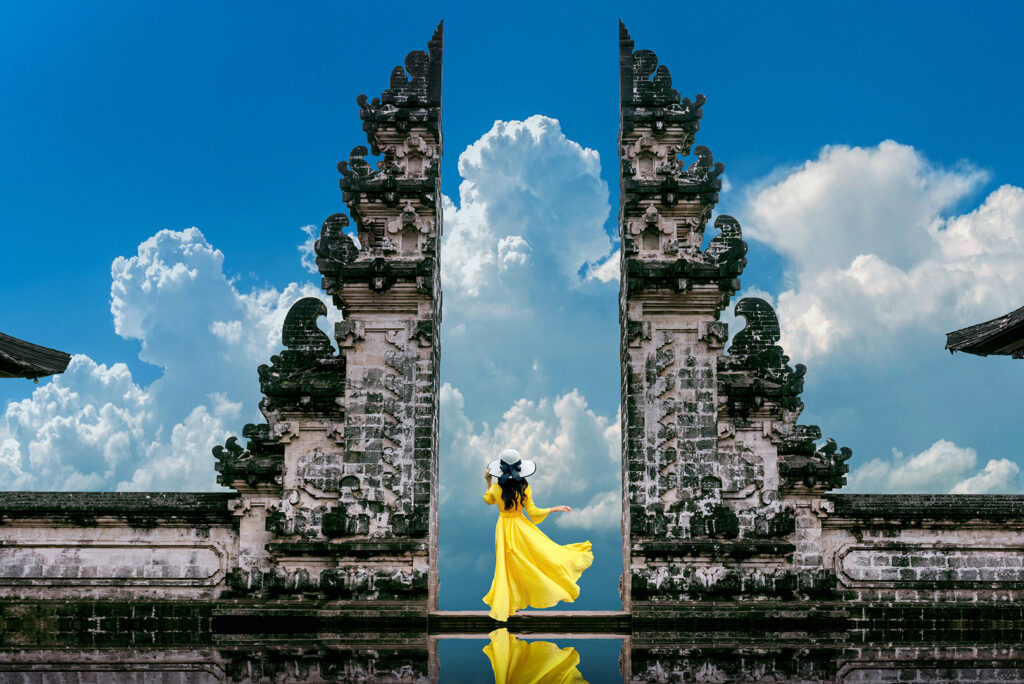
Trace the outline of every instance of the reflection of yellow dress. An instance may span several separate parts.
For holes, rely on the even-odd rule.
[[[498,505],[500,512],[495,532],[496,567],[491,587],[483,601],[491,607],[489,615],[496,620],[504,621],[518,610],[526,607],[543,608],[554,606],[558,601],[573,602],[581,591],[576,583],[583,571],[593,563],[590,541],[560,545],[548,538],[537,526],[549,514],[549,509],[538,508],[533,504],[531,488],[527,486],[525,492],[525,504],[505,511],[501,497],[501,486],[494,483],[483,496],[486,503]],[[524,509],[532,520],[523,515]]]
[[[496,684],[587,684],[578,669],[581,657],[573,647],[558,648],[555,644],[545,641],[525,642],[508,633],[504,627],[489,633],[491,641],[483,650],[491,662]]]

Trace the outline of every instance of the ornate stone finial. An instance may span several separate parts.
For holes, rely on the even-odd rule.
[[[278,409],[329,411],[340,411],[340,400],[344,391],[344,357],[334,357],[334,349],[330,339],[316,324],[318,317],[327,315],[327,308],[319,298],[307,297],[300,300],[293,305],[286,316],[281,338],[287,348],[279,355],[272,356],[270,365],[261,365],[258,370],[262,392],[265,396],[264,407],[271,410]]]
[[[683,98],[672,86],[671,73],[667,67],[658,63],[657,55],[651,50],[634,50],[634,43],[620,19],[619,43],[620,47],[620,98],[622,110],[622,131],[628,132],[639,126],[648,127],[657,135],[673,127],[680,127],[692,137],[699,127],[700,111],[707,98],[699,93],[694,100]]]
[[[396,66],[392,71],[388,89],[371,101],[364,93],[357,98],[364,130],[375,155],[380,153],[380,142],[377,135],[382,126],[394,128],[401,132],[407,132],[412,126],[419,125],[425,126],[440,138],[441,75],[443,35],[443,21],[436,28],[428,45],[428,51],[415,51],[408,53],[403,66]]]
[[[286,316],[282,333],[282,341],[289,351],[310,359],[320,359],[330,357],[333,353],[333,347],[329,338],[316,324],[316,319],[328,313],[326,306],[319,298],[307,297],[300,300],[293,305]]]
[[[270,435],[269,424],[245,424],[241,434],[249,441],[246,450],[237,444],[237,438],[233,436],[228,438],[224,446],[215,446],[212,451],[216,460],[215,469],[218,473],[217,482],[225,486],[233,486],[240,481],[245,481],[250,487],[263,483],[280,483],[283,469],[285,446]]]
[[[783,409],[799,411],[803,405],[800,399],[806,367],[800,363],[794,368],[789,366],[789,358],[778,344],[781,336],[778,319],[772,306],[763,299],[750,297],[742,299],[736,306],[734,312],[745,319],[746,326],[736,334],[726,356],[719,360],[720,395],[726,396],[730,414],[742,417],[753,409],[759,408],[767,401],[777,402]]]
[[[719,234],[712,238],[702,255],[707,263],[718,268],[722,275],[732,275],[739,276],[746,264],[747,243],[743,240],[741,227],[738,221],[731,216],[722,214],[715,219],[715,228],[719,230]]]
[[[353,148],[350,153],[348,162],[342,161],[338,163],[338,170],[345,179],[357,179],[364,178],[370,175],[372,171],[370,164],[364,158],[369,154],[369,150],[364,146],[360,145]]]
[[[314,244],[314,251],[316,255],[316,264],[321,274],[329,278],[337,277],[341,271],[342,267],[354,261],[358,256],[359,250],[344,229],[349,226],[349,220],[347,216],[337,212],[326,219],[322,225],[319,238]]]
[[[652,50],[639,50],[633,53],[633,102],[637,104],[668,105],[679,103],[680,99],[680,93],[672,88],[672,81],[669,69],[664,65],[659,65],[657,56]]]
[[[721,184],[719,178],[724,172],[724,164],[720,162],[714,162],[711,150],[705,146],[699,145],[693,149],[697,158],[684,173],[684,177],[702,185],[707,185],[717,180],[716,190],[720,190]]]
[[[796,426],[795,436],[779,446],[779,463],[780,489],[789,491],[800,488],[821,493],[827,491],[843,487],[846,483],[846,475],[849,471],[848,461],[852,456],[852,450],[847,447],[839,447],[834,439],[828,438],[825,445],[816,449],[810,436],[816,435],[815,439],[820,439],[821,433],[817,426]]]
[[[770,350],[780,361],[773,361],[773,365],[783,364],[788,361],[788,357],[783,357],[782,348],[776,345],[782,337],[777,317],[771,305],[761,298],[747,297],[738,302],[734,310],[734,314],[743,318],[746,324],[744,328],[736,334],[728,352],[731,356],[759,356]]]

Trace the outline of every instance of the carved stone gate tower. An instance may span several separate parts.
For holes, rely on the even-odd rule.
[[[242,545],[229,585],[240,594],[315,594],[353,601],[375,600],[374,610],[425,613],[437,605],[437,501],[440,290],[439,252],[442,221],[440,201],[442,28],[439,24],[426,52],[412,52],[391,74],[390,87],[377,99],[357,98],[369,147],[357,146],[340,166],[342,195],[358,233],[358,248],[344,231],[350,220],[343,214],[333,214],[324,223],[315,250],[324,288],[345,317],[334,329],[339,354],[315,321],[328,311],[319,298],[302,299],[291,308],[282,333],[286,350],[259,369],[266,425],[248,425],[242,433],[250,439],[246,451],[231,442],[216,451],[220,483],[237,489]],[[381,158],[374,169],[366,159],[370,151]]]
[[[620,288],[624,566],[621,591],[624,607],[636,618],[662,616],[669,605],[704,599],[785,598],[825,591],[834,583],[821,569],[820,525],[815,515],[823,491],[842,484],[848,450],[836,453],[834,442],[818,453],[813,445],[821,432],[814,426],[797,426],[804,367],[791,368],[780,347],[778,323],[772,308],[761,299],[742,299],[735,311],[748,322],[724,354],[729,332],[718,316],[739,288],[747,250],[738,221],[722,214],[713,223],[718,232],[705,246],[705,230],[717,201],[724,167],[705,146],[693,146],[706,97],[684,98],[673,88],[670,72],[650,50],[636,50],[626,28],[620,24],[621,283]],[[686,164],[691,147],[696,159]],[[791,495],[785,508],[780,498]]]

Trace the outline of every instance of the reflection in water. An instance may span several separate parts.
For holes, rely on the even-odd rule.
[[[621,657],[624,639],[611,635],[606,636],[569,634],[536,635],[520,633],[519,637],[511,635],[503,628],[486,635],[472,636],[466,634],[453,639],[443,636],[434,637],[439,684],[504,684],[521,681],[558,682],[586,682],[590,684],[622,684]],[[531,673],[545,673],[541,679],[529,679]],[[551,663],[550,669],[544,666],[545,661]]]
[[[1024,682],[1024,623],[1016,606],[999,613],[990,605],[969,620],[966,607],[940,606],[946,620],[922,620],[919,608],[881,607],[876,614],[863,611],[852,629],[849,620],[816,619],[782,628],[776,620],[767,625],[720,616],[717,621],[654,627],[634,623],[628,634],[561,633],[524,642],[502,628],[485,635],[490,625],[474,617],[437,621],[433,634],[422,625],[356,626],[350,622],[320,618],[312,625],[304,613],[294,620],[281,613],[267,619],[213,619],[210,606],[171,601],[147,606],[112,602],[0,601],[0,683],[51,684],[220,684],[386,683],[395,684],[516,684],[572,682],[641,684],[695,682],[945,682]]]
[[[638,645],[630,639],[587,640],[564,635],[576,647],[561,647],[546,641],[523,642],[501,629],[491,633],[489,643],[482,638],[406,639],[377,635],[383,642],[363,641],[360,634],[270,636],[265,639],[195,647],[51,648],[26,643],[15,645],[0,624],[0,683],[49,684],[288,684],[433,684],[438,681],[462,684],[530,684],[570,682],[649,684],[680,684],[684,682],[798,682],[802,684],[924,682],[1024,682],[1024,666],[1018,642],[993,645],[936,643],[898,646],[889,644],[817,648],[812,644],[778,646],[769,641],[708,647],[683,642],[687,635],[659,633],[655,642]]]
[[[525,642],[508,633],[507,629],[501,628],[489,633],[490,643],[482,649],[490,661],[494,675],[495,684],[588,684],[579,671],[580,655],[573,647],[560,648],[551,642],[543,641]]]

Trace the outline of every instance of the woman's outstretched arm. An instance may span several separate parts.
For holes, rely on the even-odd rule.
[[[528,487],[526,491],[526,501],[524,507],[530,518],[535,523],[539,523],[545,519],[550,512],[557,512],[569,511],[572,509],[567,506],[556,506],[548,508],[540,508],[535,505],[532,498],[532,488]]]
[[[496,499],[491,491],[491,480],[492,476],[489,471],[485,471],[485,478],[487,489],[483,496],[485,502],[490,505],[494,505],[496,503]]]

